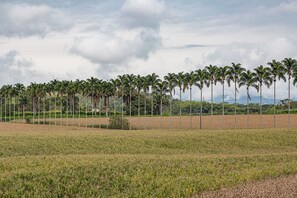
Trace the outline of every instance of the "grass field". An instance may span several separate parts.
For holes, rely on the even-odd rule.
[[[283,176],[297,173],[297,129],[254,130],[226,130],[222,131],[206,130],[187,130],[113,131],[72,127],[40,126],[23,124],[0,123],[0,197],[12,197],[16,196],[33,197],[132,197],[185,197],[197,195],[205,191],[216,190],[225,187],[231,187],[239,184]]]

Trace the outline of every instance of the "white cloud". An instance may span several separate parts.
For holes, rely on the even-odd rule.
[[[155,52],[160,48],[162,41],[159,30],[162,13],[164,12],[164,6],[162,2],[157,0],[127,0],[119,11],[121,13],[114,18],[115,25],[107,28],[99,29],[91,35],[76,38],[69,49],[71,53],[78,55],[94,63],[98,64],[98,71],[106,73],[110,72],[119,71],[126,66],[132,61],[137,60],[147,60],[151,54]]]
[[[15,5],[11,4],[0,4],[0,35],[9,37],[18,36],[23,37],[35,35],[43,36],[47,34],[52,31],[61,31],[69,29],[72,25],[73,21],[61,11],[57,9],[52,8],[46,5],[40,5],[18,4]]]

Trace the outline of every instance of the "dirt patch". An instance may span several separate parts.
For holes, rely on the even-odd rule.
[[[213,198],[217,197],[224,198],[236,198],[240,197],[251,198],[260,198],[258,197],[265,198],[296,198],[297,196],[297,175],[293,176],[283,177],[282,178],[274,179],[269,179],[264,181],[252,183],[247,184],[238,186],[234,188],[225,188],[215,192],[207,192],[203,193],[200,195],[192,196],[194,197],[207,198]]]

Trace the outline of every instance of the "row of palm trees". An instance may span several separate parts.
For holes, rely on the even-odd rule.
[[[14,112],[14,119],[15,121],[16,104],[20,116],[20,111],[24,112],[30,100],[32,104],[33,119],[37,116],[39,119],[42,108],[45,115],[45,103],[46,99],[50,99],[53,104],[55,123],[56,125],[57,111],[59,109],[62,117],[63,109],[66,109],[66,117],[68,118],[70,112],[73,118],[77,112],[80,119],[83,98],[89,98],[92,106],[92,116],[98,111],[104,110],[107,118],[111,112],[109,107],[112,107],[114,116],[118,113],[116,105],[117,100],[121,100],[121,113],[124,117],[124,107],[128,108],[130,117],[132,116],[131,111],[132,98],[136,98],[137,102],[137,115],[141,115],[140,101],[144,96],[144,116],[147,117],[147,99],[149,98],[151,102],[151,116],[154,116],[154,106],[158,106],[161,118],[162,120],[163,105],[163,101],[169,99],[169,106],[170,118],[172,115],[172,100],[175,93],[175,89],[178,89],[179,100],[182,101],[182,94],[189,90],[191,103],[193,96],[193,87],[196,86],[200,91],[200,128],[202,128],[202,109],[203,91],[205,87],[210,87],[211,95],[211,106],[210,113],[213,117],[213,106],[214,100],[213,93],[214,85],[221,84],[222,88],[222,114],[224,117],[225,93],[225,88],[226,84],[230,87],[232,82],[234,85],[234,126],[236,129],[237,123],[237,116],[236,116],[238,88],[245,86],[247,97],[247,114],[249,115],[250,88],[254,88],[260,93],[260,124],[262,128],[262,92],[263,86],[274,86],[274,125],[275,127],[276,101],[276,84],[278,80],[288,81],[288,127],[290,127],[290,119],[291,81],[293,78],[293,84],[297,84],[297,63],[296,59],[286,58],[281,61],[273,60],[267,63],[267,68],[261,65],[252,70],[247,70],[239,64],[233,63],[229,66],[218,67],[213,65],[206,66],[205,68],[190,72],[168,73],[162,81],[158,75],[154,73],[144,76],[130,74],[120,75],[117,78],[106,81],[92,77],[86,80],[66,81],[67,80],[59,81],[56,78],[48,83],[32,83],[26,87],[20,83],[13,85],[5,85],[0,88],[1,108],[1,115],[3,118],[3,109],[5,118],[8,112],[8,118],[12,116],[10,112]],[[179,110],[180,122],[180,127],[182,124],[182,113],[180,104]],[[192,106],[190,106],[190,127],[192,127]],[[110,98],[113,98],[114,105],[110,105]],[[76,98],[78,98],[78,104],[74,103]],[[84,108],[87,112],[87,101]],[[64,101],[67,104],[63,104],[63,98],[67,97]],[[224,128],[224,118],[222,122]],[[8,104],[13,104],[13,111],[11,105]]]

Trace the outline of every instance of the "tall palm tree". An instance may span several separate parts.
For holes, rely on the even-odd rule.
[[[188,84],[190,91],[190,127],[192,130],[192,87],[196,84],[197,80],[197,74],[193,71],[190,72],[185,74]]]
[[[154,109],[154,100],[153,93],[155,92],[157,83],[160,81],[159,76],[157,74],[153,73],[147,76],[147,80],[150,82],[151,92],[151,116],[153,119]]]
[[[199,69],[195,71],[195,72],[197,76],[197,80],[195,85],[200,89],[200,129],[202,129],[202,108],[203,100],[202,102],[203,98],[203,89],[205,85],[208,86],[209,86],[208,75],[207,71],[204,69]]]
[[[159,81],[157,84],[156,89],[158,96],[159,94],[160,100],[160,120],[161,118],[160,126],[162,129],[162,123],[163,107],[163,98],[167,96],[165,95],[169,92],[168,83],[167,81]]]
[[[258,84],[258,88],[260,93],[260,126],[262,129],[262,88],[263,84],[267,86],[269,89],[271,82],[271,77],[270,79],[271,74],[270,73],[270,69],[267,67],[263,67],[261,64],[260,66],[254,69],[256,76],[255,74],[255,79]]]
[[[293,74],[293,73],[297,66],[297,62],[296,59],[289,58],[285,58],[282,62],[284,67],[284,70],[288,77],[288,127],[290,127],[290,120],[291,120],[290,115],[291,107],[290,108],[291,103],[290,105],[291,95],[291,78]]]
[[[258,91],[257,78],[256,80],[256,75],[255,73],[250,71],[251,70],[247,70],[247,71],[242,73],[240,77],[239,83],[239,87],[246,85],[247,102],[247,114],[248,118],[247,119],[248,126],[249,128],[250,124],[249,114],[250,116],[249,107],[249,102],[251,99],[249,91],[250,91],[250,87],[255,87]]]
[[[134,91],[135,87],[135,75],[131,74],[126,74],[126,80],[127,88],[129,91],[129,102],[128,100],[129,106],[129,114],[130,118],[129,127],[131,131],[132,112],[132,95]]]
[[[15,106],[18,100],[19,103],[19,100],[22,95],[23,93],[24,95],[25,90],[25,86],[23,84],[19,83],[18,83],[14,85],[15,95],[16,99],[15,97]],[[18,119],[20,119],[20,106],[18,103]]]
[[[54,79],[50,81],[49,86],[51,87],[51,91],[52,93],[50,94],[54,95],[54,109],[55,111],[54,110],[55,121],[55,125],[57,125],[57,120],[56,122],[57,116],[57,99],[58,91],[57,87],[59,83],[58,79]]]
[[[147,93],[149,90],[150,85],[149,76],[145,76],[143,80],[143,86],[142,86],[144,94],[144,108],[145,124],[145,129],[147,129],[147,118],[146,120],[147,116]]]
[[[114,111],[113,116],[116,116],[116,100],[118,96],[118,93],[120,85],[119,79],[112,79],[110,80],[112,88],[114,91],[113,96],[113,100],[114,104],[113,105],[113,109]]]
[[[285,74],[284,72],[284,68],[281,62],[275,60],[271,60],[273,61],[267,63],[270,67],[271,78],[272,78],[274,86],[274,129],[276,126],[276,83],[277,77],[280,81],[281,79],[284,80],[286,82]]]
[[[137,94],[138,100],[137,111],[138,109],[138,119],[140,119],[140,102],[141,90],[142,92],[144,78],[142,76],[138,75],[136,77],[135,75],[134,81]]]
[[[216,80],[221,83],[222,87],[222,128],[224,128],[225,122],[224,118],[225,110],[225,82],[227,77],[229,73],[228,74],[229,70],[229,66],[224,66],[222,67],[218,67],[216,70]]]
[[[124,97],[126,93],[125,94],[126,84],[126,76],[124,75],[118,75],[118,80],[120,85],[119,87],[121,95],[121,102],[122,100],[121,111],[122,113],[121,114],[123,120],[124,114]],[[122,131],[123,129],[123,121],[122,123]]]
[[[182,91],[186,89],[185,88],[186,86],[184,85],[188,85],[187,84],[186,80],[187,82],[186,76],[183,72],[179,72],[176,76],[176,83],[179,88],[179,102],[180,100],[179,108],[180,124],[180,129],[182,124],[181,119],[182,114],[181,107],[182,95]]]
[[[213,86],[216,81],[216,76],[217,66],[211,65],[207,66],[205,68],[208,73],[209,80],[211,87],[211,118],[213,122]]]
[[[168,85],[170,96],[169,110],[170,114],[170,123],[171,121],[170,125],[172,128],[172,102],[173,94],[175,94],[176,80],[176,74],[172,73],[168,73],[165,77],[164,75],[164,79],[168,84]]]
[[[246,69],[240,66],[242,65],[239,62],[238,64],[232,63],[232,64],[229,68],[227,79],[228,84],[230,87],[230,82],[233,81],[234,83],[234,103],[234,121],[235,129],[237,126],[237,115],[236,111],[237,107],[237,91],[238,93],[237,85],[241,75],[241,73],[245,71]]]

